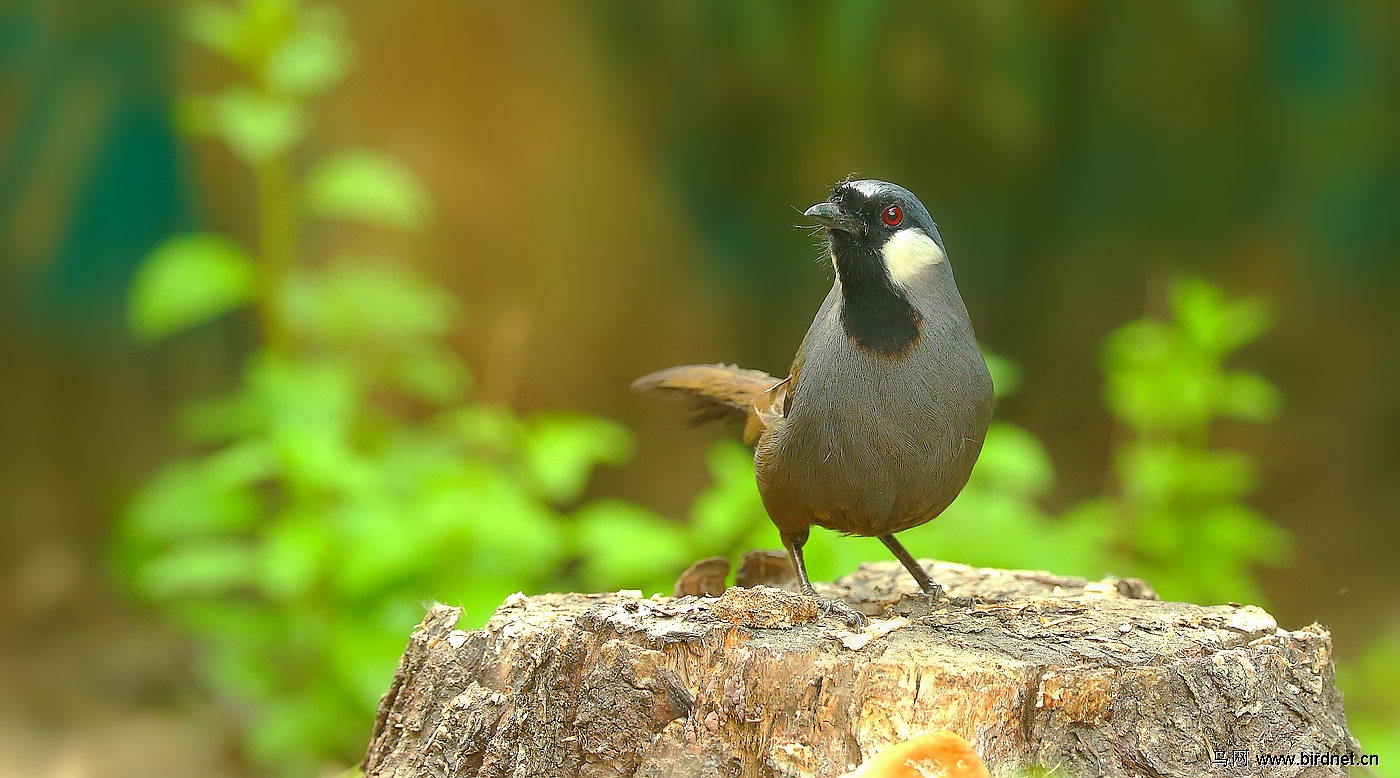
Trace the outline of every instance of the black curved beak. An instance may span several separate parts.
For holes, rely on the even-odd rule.
[[[858,235],[862,232],[862,227],[859,221],[843,212],[837,204],[829,202],[823,202],[812,206],[804,212],[804,216],[829,229],[838,230]]]

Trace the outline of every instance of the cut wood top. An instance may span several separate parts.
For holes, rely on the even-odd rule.
[[[995,775],[1010,775],[1032,765],[1061,769],[1057,775],[1239,775],[1228,762],[1233,750],[1257,753],[1353,752],[1333,675],[1330,636],[1321,627],[1282,631],[1268,613],[1255,606],[1203,606],[1158,601],[1148,585],[1130,578],[1093,581],[1038,572],[998,570],[927,561],[931,575],[954,596],[982,599],[972,606],[929,605],[896,562],[869,564],[824,590],[875,617],[866,629],[853,633],[801,595],[770,587],[730,588],[718,597],[641,597],[635,593],[515,595],[479,631],[456,630],[458,609],[436,606],[413,637],[382,708],[365,764],[367,775],[839,776],[885,748],[923,733],[949,729],[970,741]],[[1274,767],[1256,775],[1301,775]]]

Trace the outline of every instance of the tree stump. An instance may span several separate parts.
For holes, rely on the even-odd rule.
[[[1015,776],[1038,768],[1058,776],[1322,776],[1343,774],[1339,767],[1257,766],[1257,755],[1360,753],[1348,732],[1334,676],[1330,634],[1318,625],[1285,632],[1266,611],[1254,606],[1203,606],[1158,601],[1150,588],[1137,579],[1086,580],[1041,572],[982,569],[925,560],[925,568],[956,597],[976,597],[974,604],[929,603],[895,562],[870,564],[822,590],[875,617],[862,631],[850,631],[806,598],[775,587],[732,587],[717,597],[640,597],[637,593],[513,595],[480,631],[457,630],[460,609],[435,605],[413,635],[379,711],[363,768],[366,776],[696,776],[841,776],[885,748],[926,732],[950,730],[969,740],[995,776]]]

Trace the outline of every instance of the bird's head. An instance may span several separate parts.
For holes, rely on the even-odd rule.
[[[827,229],[832,258],[844,279],[849,275],[864,275],[878,269],[898,290],[905,291],[923,274],[936,265],[946,262],[946,255],[940,235],[928,211],[914,194],[899,185],[877,180],[847,180],[836,185],[829,200],[808,208],[804,215]]]
[[[841,317],[846,332],[863,350],[887,356],[899,356],[914,346],[922,335],[923,315],[918,308],[960,306],[939,232],[927,210],[913,193],[897,185],[877,180],[848,180],[836,185],[828,201],[810,207],[804,215],[826,228],[829,253],[839,277]]]

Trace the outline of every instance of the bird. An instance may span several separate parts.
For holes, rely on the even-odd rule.
[[[966,485],[983,444],[993,413],[992,380],[934,220],[915,194],[892,182],[848,177],[834,186],[828,199],[803,213],[824,236],[824,253],[836,270],[833,284],[801,343],[785,378],[728,364],[685,365],[660,370],[637,379],[631,388],[689,401],[692,425],[716,420],[744,423],[744,442],[754,446],[755,475],[762,501],[792,564],[800,591],[855,626],[864,623],[863,616],[839,601],[820,599],[808,576],[802,551],[813,525],[847,535],[878,537],[933,602],[943,591],[896,538],[896,533],[927,523],[942,513]]]

